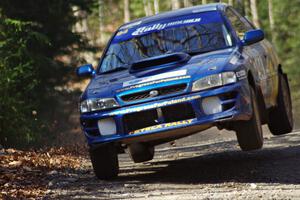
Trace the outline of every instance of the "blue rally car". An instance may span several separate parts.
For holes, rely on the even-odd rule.
[[[143,162],[152,159],[154,154],[154,146],[196,133],[215,126],[221,129],[235,130],[240,148],[245,151],[259,149],[263,146],[262,124],[268,124],[270,130],[275,136],[291,132],[293,127],[292,107],[288,79],[272,46],[264,37],[263,31],[254,27],[249,21],[238,13],[231,7],[224,4],[209,4],[202,6],[197,6],[164,13],[136,20],[121,26],[112,37],[104,52],[97,69],[93,69],[92,65],[85,65],[77,68],[77,75],[81,77],[91,76],[91,81],[82,95],[80,101],[80,120],[83,131],[90,147],[90,155],[95,174],[99,179],[108,179],[117,176],[119,167],[118,162],[118,153],[122,153],[126,147],[134,162]]]

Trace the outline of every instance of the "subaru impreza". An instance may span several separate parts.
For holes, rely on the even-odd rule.
[[[214,126],[223,129],[235,131],[239,145],[243,151],[259,149],[263,147],[263,136],[262,125],[267,124],[272,134],[279,135],[291,132],[293,128],[292,106],[287,76],[272,45],[264,36],[264,32],[256,27],[248,20],[231,7],[225,4],[208,4],[167,12],[136,20],[121,26],[111,38],[96,68],[89,64],[77,68],[77,75],[81,77],[91,77],[90,82],[80,98],[80,123],[90,148],[90,155],[95,174],[99,179],[109,179],[117,176],[119,168],[118,159],[118,154],[127,149],[134,162],[144,162],[152,159],[154,155],[154,146],[200,132]]]

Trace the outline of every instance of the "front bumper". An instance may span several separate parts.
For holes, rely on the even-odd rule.
[[[250,119],[252,111],[250,98],[248,81],[243,80],[236,83],[218,88],[208,90],[174,97],[120,108],[112,110],[85,114],[81,114],[80,118],[83,131],[89,144],[92,145],[119,141],[124,143],[141,142],[147,135],[152,140],[162,138],[162,136],[169,137],[180,134],[186,134],[189,129],[194,132],[200,131],[208,128],[217,123]],[[222,111],[214,114],[205,114],[201,104],[204,98],[217,96],[221,99]],[[105,136],[101,136],[97,121],[106,118],[112,118],[116,125],[116,134]],[[140,123],[141,118],[148,118],[152,113],[161,112],[156,117],[152,124],[146,124],[144,125]],[[182,110],[174,113],[166,119],[165,115],[169,108],[179,109],[183,104],[188,107]],[[189,114],[183,114],[188,108],[192,110]],[[128,115],[131,118],[135,116],[136,114],[136,118],[128,120]],[[173,133],[172,130],[182,130]],[[127,127],[130,122],[131,126]],[[136,129],[131,127],[139,127]]]

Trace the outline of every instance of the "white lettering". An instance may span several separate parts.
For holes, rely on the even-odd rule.
[[[131,34],[134,36],[141,35],[141,34],[156,30],[162,30],[164,29],[172,26],[184,24],[197,23],[201,21],[201,18],[196,18],[192,19],[180,20],[167,23],[162,24],[160,23],[148,26],[141,27],[136,30]]]

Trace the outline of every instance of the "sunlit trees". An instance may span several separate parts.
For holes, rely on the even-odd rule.
[[[260,27],[259,17],[258,15],[257,4],[256,0],[250,0],[250,5],[252,17],[252,20],[254,24],[256,27]]]

